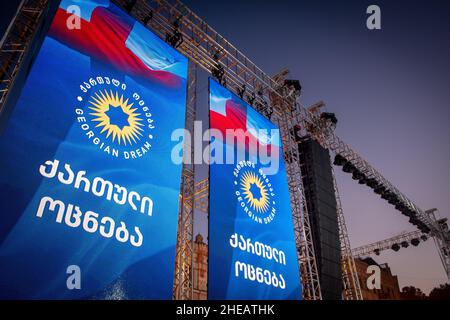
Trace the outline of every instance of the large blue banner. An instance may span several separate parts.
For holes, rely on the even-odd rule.
[[[277,127],[258,113],[249,105],[210,78],[210,123],[212,140],[210,174],[209,262],[208,285],[208,298],[213,299],[301,299],[301,291],[292,218],[286,174],[282,158],[281,141]],[[226,157],[227,161],[219,162]]]
[[[12,114],[0,137],[0,299],[172,299],[181,167],[171,161],[171,132],[184,126],[187,68],[187,59],[109,1],[62,0]]]

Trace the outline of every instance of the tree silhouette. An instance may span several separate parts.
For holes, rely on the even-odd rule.
[[[427,298],[427,296],[422,292],[420,288],[417,288],[413,286],[407,286],[402,289],[401,295],[402,299],[407,300],[423,300]]]
[[[446,283],[447,284],[442,284],[438,287],[434,288],[430,293],[429,298],[432,300],[450,300],[450,284]]]

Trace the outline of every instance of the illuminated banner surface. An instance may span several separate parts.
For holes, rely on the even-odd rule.
[[[246,158],[232,163],[224,164],[210,163],[210,203],[208,295],[209,299],[301,299],[301,291],[287,179],[283,160],[278,158],[282,154],[280,138],[276,126],[262,116],[246,103],[210,78],[210,126],[212,130],[217,130],[223,138],[216,138],[212,161],[218,153],[227,154],[244,150]],[[257,151],[265,149],[273,164],[278,161],[278,170],[270,174],[263,168],[268,168],[259,153],[249,146],[257,146]],[[227,130],[246,132],[245,137],[237,134],[235,139],[227,139]]]
[[[181,168],[171,162],[171,134],[174,129],[184,127],[187,68],[187,59],[109,1],[62,0],[12,114],[0,138],[0,299],[172,299],[172,292]],[[79,28],[75,25],[74,12],[79,19]]]

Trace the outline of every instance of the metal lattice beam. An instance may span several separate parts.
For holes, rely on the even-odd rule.
[[[417,246],[419,243],[427,240],[430,236],[423,233],[419,230],[409,232],[405,232],[387,239],[359,247],[352,250],[353,255],[356,257],[362,257],[374,254],[378,255],[382,251],[392,249],[394,245],[398,245],[397,250],[401,247],[402,243],[409,245],[410,244]],[[450,253],[445,242],[438,237],[431,234],[435,244],[443,266],[448,278],[448,267],[450,264]],[[435,222],[439,228],[443,233],[448,232],[448,228],[446,224],[446,219],[436,219],[436,209],[434,209],[425,211],[430,216],[431,220]],[[415,241],[415,244],[412,242]]]
[[[20,4],[16,13],[12,21],[0,42],[0,114],[2,113],[6,99],[24,59],[25,55],[31,44],[35,33],[47,6],[48,0],[23,0]]]
[[[448,278],[450,281],[450,247],[449,242],[444,237],[440,236],[432,235],[439,254],[442,263]],[[426,210],[426,214],[430,215],[431,220],[436,223],[440,230],[439,235],[446,235],[450,238],[450,233],[448,228],[447,219],[437,219],[436,215],[437,209]]]
[[[394,236],[390,238],[386,239],[370,244],[355,248],[351,251],[354,257],[363,257],[368,256],[374,254],[379,254],[379,252],[390,249],[395,244],[400,244],[401,242],[405,242],[409,243],[413,239],[418,239],[425,242],[428,237],[422,239],[421,237],[424,236],[422,232],[418,230],[414,230],[416,231],[407,232]]]
[[[336,200],[339,232],[339,237],[341,249],[341,272],[343,280],[343,295],[345,300],[363,300],[363,297],[358,274],[351,248],[344,216],[342,205],[334,172],[332,168],[333,183]]]
[[[194,218],[195,196],[195,166],[189,161],[184,161],[182,172],[182,176],[180,200],[180,208],[179,212],[176,260],[174,280],[174,299],[179,300],[191,300],[193,296],[194,244]],[[197,87],[197,68],[194,62],[189,62],[187,96],[185,124],[186,129],[192,132],[196,115]],[[185,139],[184,152],[184,158],[193,159],[194,153],[194,148],[190,143],[189,139]]]
[[[209,180],[208,178],[200,181],[195,184],[194,205],[194,209],[204,213],[208,213],[209,199]]]

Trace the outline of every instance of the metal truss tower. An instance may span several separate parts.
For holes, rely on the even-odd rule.
[[[280,99],[278,95],[271,94],[271,102],[273,109],[273,115],[270,119],[279,126],[284,154],[284,158],[288,180],[288,185],[290,193],[291,207],[293,218],[294,231],[301,281],[303,286],[302,291],[303,299],[308,300],[318,300],[322,298],[317,264],[309,215],[307,207],[300,167],[298,144],[296,140],[295,134],[292,128],[296,125],[294,113],[295,99]],[[283,76],[278,75],[274,77],[280,81],[284,81]],[[285,91],[288,89],[281,86],[280,89]],[[265,111],[256,109],[264,115]]]
[[[31,44],[33,38],[45,12],[46,12],[48,0],[23,0],[20,4],[16,13],[12,21],[0,42],[0,114],[5,104],[6,98],[15,80],[24,59],[25,55]]]
[[[362,292],[358,275],[351,247],[343,212],[342,205],[333,167],[332,169],[333,182],[337,206],[337,211],[340,243],[341,249],[341,271],[343,282],[343,296],[345,300],[363,300]]]
[[[438,209],[432,209],[424,212],[429,215],[431,220],[434,222],[438,230],[438,233],[431,233],[436,246],[443,266],[447,275],[448,280],[450,281],[450,233],[446,219],[437,219],[436,214]]]

